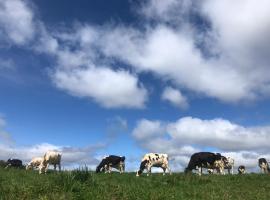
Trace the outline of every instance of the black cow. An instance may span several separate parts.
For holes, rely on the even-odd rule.
[[[123,156],[119,156],[111,155],[107,157],[105,157],[103,158],[99,165],[98,165],[96,169],[96,173],[103,172],[107,173],[108,171],[109,173],[111,172],[111,168],[114,168],[120,171],[120,173],[124,172],[125,170],[125,157]]]
[[[245,174],[246,172],[246,170],[245,166],[241,165],[238,167],[238,174]]]
[[[270,173],[270,170],[269,165],[266,159],[265,158],[261,158],[258,160],[258,164],[261,169],[262,173]]]
[[[199,153],[194,153],[191,157],[188,165],[186,169],[185,168],[185,173],[191,172],[194,169],[198,169],[199,171],[199,175],[203,174],[202,173],[202,168],[205,168],[214,167],[215,160],[216,161],[220,161],[221,159],[222,158],[220,153],[202,152],[197,152]]]
[[[7,162],[7,164],[5,168],[13,167],[18,168],[22,168],[23,167],[22,162],[21,160],[17,159],[8,159]]]

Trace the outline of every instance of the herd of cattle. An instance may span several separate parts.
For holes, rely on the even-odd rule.
[[[193,170],[198,170],[198,174],[201,175],[203,168],[207,169],[208,173],[211,174],[216,172],[218,174],[225,174],[225,170],[227,169],[229,174],[233,174],[234,164],[234,158],[222,156],[220,153],[203,152],[193,153],[188,164],[185,170],[185,173],[189,173]],[[147,172],[147,177],[151,172],[152,167],[160,167],[163,171],[164,176],[167,170],[171,175],[171,171],[169,167],[169,158],[167,154],[153,153],[145,154],[141,162],[139,169],[136,174],[136,176],[140,176],[145,169]],[[62,154],[56,151],[47,151],[43,157],[37,157],[32,159],[26,166],[26,170],[34,169],[38,169],[40,174],[47,172],[49,165],[53,165],[55,171],[57,166],[61,172],[61,160]],[[125,156],[119,156],[111,155],[103,158],[99,165],[95,168],[97,173],[101,172],[110,173],[112,170],[112,168],[117,169],[121,173],[125,172]],[[23,167],[22,161],[18,159],[8,159],[5,163],[5,168],[14,167],[20,168]],[[261,169],[262,173],[270,173],[269,164],[265,158],[258,158],[258,165]],[[245,166],[241,165],[238,168],[238,174],[245,174],[246,172]]]

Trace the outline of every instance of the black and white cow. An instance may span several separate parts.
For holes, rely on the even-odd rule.
[[[241,165],[238,167],[238,174],[245,174],[246,172],[246,170],[245,166]]]
[[[120,173],[123,173],[125,170],[125,158],[124,156],[120,156],[110,155],[108,156],[103,158],[99,165],[98,165],[96,169],[96,173],[103,172],[108,173],[106,172],[110,173],[112,168],[114,168],[120,171]]]
[[[270,170],[269,165],[266,159],[264,158],[259,158],[258,160],[258,164],[261,169],[262,173],[270,173]]]
[[[221,156],[221,160],[222,160],[224,165],[224,169],[227,169],[228,170],[228,174],[233,174],[234,163],[234,159],[230,157]],[[209,168],[208,170],[209,174],[213,174],[214,173],[214,169]],[[216,160],[215,163],[215,165],[217,165],[218,164]],[[225,171],[222,173],[225,174]],[[215,167],[219,167],[217,166]]]
[[[140,176],[143,172],[145,168],[147,171],[147,175],[148,177],[151,172],[151,168],[154,167],[159,167],[163,169],[163,175],[165,175],[166,169],[171,175],[171,171],[169,167],[169,159],[167,154],[153,153],[147,153],[149,154],[145,154],[142,160],[140,165],[140,169],[137,171],[136,176]]]
[[[199,153],[194,153],[191,157],[188,165],[186,169],[185,168],[185,173],[192,172],[192,170],[198,170],[199,175],[203,174],[202,173],[202,168],[213,169],[217,169],[218,173],[223,173],[224,165],[222,159],[221,159],[222,157],[220,153],[204,152],[197,152]]]
[[[22,168],[23,167],[22,162],[21,160],[17,159],[8,159],[6,163],[6,167],[5,168],[13,167],[18,168]]]

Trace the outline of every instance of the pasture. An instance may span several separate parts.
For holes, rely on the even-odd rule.
[[[40,175],[35,171],[28,171],[16,169],[6,169],[0,168],[0,200],[21,200],[38,199],[42,200],[53,199],[65,200],[74,199],[92,199],[96,200],[101,199],[115,200],[136,199],[140,200],[171,199],[206,199],[204,200],[217,199],[221,200],[224,199],[240,200],[270,199],[270,176],[259,174],[233,175],[204,175],[200,177],[196,175],[185,175],[181,173],[175,173],[171,175],[162,176],[161,174],[153,174],[148,177],[145,175],[136,178],[135,173],[127,173],[120,175],[119,173],[105,174],[102,173],[98,174],[85,170],[77,170],[69,172],[65,172],[57,173],[51,172],[46,175]]]

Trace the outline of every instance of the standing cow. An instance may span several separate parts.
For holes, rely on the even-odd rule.
[[[228,174],[233,174],[234,164],[234,159],[230,157],[226,157],[222,156],[222,160],[223,160],[225,165],[224,168],[225,169],[229,170],[228,171]]]
[[[138,176],[142,174],[145,168],[147,171],[147,175],[148,177],[151,172],[151,168],[154,167],[159,167],[163,169],[163,175],[165,175],[166,169],[171,175],[171,171],[169,167],[169,159],[167,154],[151,153],[147,153],[149,154],[145,154],[142,160],[140,165],[140,169],[137,172],[136,176]]]
[[[246,172],[246,170],[245,166],[241,165],[238,167],[238,174],[245,174]]]
[[[202,173],[202,168],[207,168],[217,169],[218,172],[221,173],[223,172],[224,167],[222,159],[221,159],[222,157],[220,153],[202,152],[197,152],[199,153],[194,153],[191,157],[188,165],[186,169],[185,168],[185,173],[192,172],[192,170],[194,170],[198,169],[198,174],[201,175]],[[216,161],[221,161],[219,162],[214,162]]]
[[[26,170],[34,169],[38,169],[41,164],[43,160],[43,158],[41,157],[35,157],[37,158],[33,158],[26,166]]]
[[[8,159],[6,163],[6,167],[5,168],[13,167],[18,168],[22,168],[23,167],[22,162],[22,160],[16,159]]]
[[[270,170],[269,165],[266,159],[265,158],[261,158],[258,160],[258,164],[261,169],[262,173],[270,173]]]
[[[110,155],[108,156],[103,158],[99,165],[98,165],[96,169],[96,173],[98,173],[102,171],[106,173],[111,173],[112,168],[114,168],[120,171],[120,173],[123,173],[125,170],[125,158],[124,156],[120,156]]]
[[[44,156],[42,161],[39,167],[39,172],[40,174],[45,173],[45,175],[47,171],[50,164],[53,165],[54,165],[54,169],[56,172],[56,168],[57,164],[60,172],[61,170],[61,155],[62,157],[61,153],[60,153],[56,151],[47,151]]]

